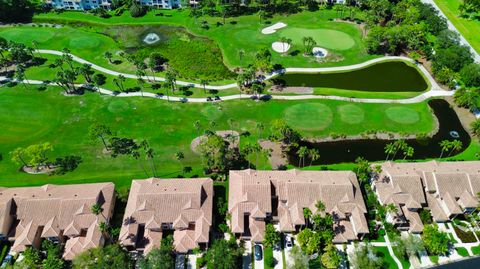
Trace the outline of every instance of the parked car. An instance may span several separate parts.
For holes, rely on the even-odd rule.
[[[183,103],[189,102],[188,101],[188,99],[186,98],[182,98],[179,100]]]
[[[217,96],[219,95],[215,96],[215,100],[217,101],[221,100],[219,96]]]
[[[212,99],[209,95],[209,98],[208,96],[206,100],[208,101],[212,101]]]
[[[291,236],[289,235],[287,235],[285,239],[285,246],[287,249],[291,249],[293,246],[293,240]]]
[[[261,245],[257,244],[254,247],[254,252],[255,260],[259,261],[262,260],[263,257],[262,253],[262,249]]]

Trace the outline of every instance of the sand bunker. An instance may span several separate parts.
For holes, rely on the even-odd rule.
[[[229,147],[232,148],[238,147],[240,138],[239,133],[235,131],[230,130],[226,130],[224,131],[216,131],[215,133],[221,137],[226,141],[229,143]],[[203,135],[201,136],[196,138],[192,140],[190,147],[193,152],[198,153],[197,150],[196,150],[202,139],[207,138],[205,137],[207,136]]]
[[[324,58],[328,55],[328,51],[326,49],[319,47],[314,47],[312,50],[313,55],[318,58]]]
[[[282,22],[279,22],[272,25],[261,30],[262,34],[272,34],[276,32],[279,29],[283,28],[287,26],[286,24]]]
[[[272,49],[277,52],[279,53],[283,53],[287,52],[290,48],[290,45],[288,43],[280,42],[275,42],[273,43],[272,44]]]

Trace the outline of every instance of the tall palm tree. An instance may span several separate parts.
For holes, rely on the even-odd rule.
[[[414,148],[410,146],[406,147],[403,151],[404,156],[403,160],[404,160],[408,157],[412,157],[414,154]]]
[[[107,59],[109,63],[112,63],[112,58],[113,56],[111,52],[107,51],[104,53],[104,57]]]
[[[439,144],[441,148],[441,154],[439,158],[442,158],[444,153],[444,152],[449,151],[452,147],[452,143],[448,140],[444,140],[439,143]]]
[[[262,133],[265,127],[264,127],[263,123],[259,122],[256,125],[256,127],[259,139],[262,139]]]
[[[139,163],[143,170],[147,178],[149,177],[149,176],[145,167],[143,163],[140,159],[140,153],[138,151],[134,151],[133,153],[132,151],[132,157],[139,161]]]
[[[322,212],[323,212],[327,209],[326,208],[325,204],[321,201],[319,201],[321,200],[317,201],[316,205],[315,205],[317,209],[317,211]]]
[[[205,94],[206,92],[206,85],[208,82],[209,81],[205,79],[201,79],[200,82],[200,83],[203,87],[204,91]]]
[[[395,143],[388,143],[385,147],[385,153],[387,154],[386,159],[387,162],[388,160],[390,155],[394,153],[396,148],[394,144]]]
[[[96,215],[98,215],[102,213],[103,211],[103,209],[101,205],[97,203],[96,203],[92,205],[91,208],[91,212]]]
[[[452,148],[448,155],[449,157],[453,152],[457,152],[460,151],[463,147],[463,143],[459,140],[454,140],[451,142]]]
[[[305,156],[306,156],[308,152],[308,148],[305,146],[301,146],[297,152],[297,154],[299,157],[299,166],[302,167],[304,166]]]
[[[137,79],[137,83],[139,86],[142,98],[144,96],[143,93],[143,87],[145,83],[145,81],[142,77],[138,77]]]
[[[28,89],[25,82],[27,81],[27,79],[25,73],[25,69],[22,65],[18,65],[16,69],[15,76],[16,80],[22,83],[26,90],[27,89]]]
[[[388,213],[392,214],[392,215],[396,213],[397,211],[397,206],[396,208],[395,204],[387,204],[385,207],[385,211]]]
[[[310,163],[309,166],[311,166],[313,162],[314,162],[320,158],[320,154],[318,149],[313,149],[313,148],[309,150],[308,153],[310,159]]]
[[[308,208],[304,208],[303,211],[304,216],[306,225],[307,228],[309,226],[310,218],[312,215],[312,213],[310,209]]]
[[[182,167],[182,172],[184,171],[183,166],[182,160],[185,158],[184,153],[181,151],[179,151],[175,153],[175,159],[181,163]]]

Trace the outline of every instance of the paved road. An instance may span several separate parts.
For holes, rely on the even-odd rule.
[[[246,241],[245,244],[245,253],[243,254],[242,261],[242,269],[251,269],[252,267],[252,248],[251,241]]]
[[[303,100],[316,99],[335,100],[362,103],[390,103],[407,104],[418,103],[433,97],[440,97],[453,96],[454,91],[437,90],[431,89],[431,90],[412,98],[402,99],[385,99],[363,98],[354,98],[335,96],[311,95],[297,95],[293,96],[283,95],[264,95],[260,97],[276,100]],[[160,95],[148,92],[142,92],[122,93],[116,94],[112,91],[104,88],[99,88],[98,90],[101,94],[118,97],[142,97],[153,98],[178,102],[199,103],[203,103],[212,102],[205,99],[207,98],[184,98],[184,97]],[[258,97],[250,94],[237,94],[235,95],[223,96],[220,100],[225,101],[239,99],[250,99]],[[45,82],[37,80],[25,80],[26,83],[38,85],[45,85]],[[58,86],[56,83],[51,82],[47,85]],[[9,79],[0,76],[0,81]],[[81,84],[77,84],[76,87],[85,86]]]
[[[377,63],[386,61],[397,60],[401,60],[410,62],[414,62],[413,60],[407,57],[397,56],[387,56],[374,59],[358,64],[334,67],[312,68],[286,68],[282,70],[274,72],[266,76],[263,80],[267,80],[282,73],[292,73],[298,72],[307,73],[330,72],[355,70]],[[107,74],[115,76],[122,75],[127,78],[137,79],[137,75],[123,73],[111,70],[97,65],[72,54],[71,55],[73,60],[83,64],[83,63],[90,64],[92,68]],[[418,65],[421,71],[428,79],[432,89],[435,90],[441,89],[423,66]],[[232,84],[218,85],[206,85],[205,88],[215,90],[223,90],[237,87],[237,83],[230,83]],[[199,88],[203,88],[203,85],[196,83],[181,81],[177,81],[176,84],[183,86],[190,86]],[[35,51],[42,54],[63,55],[63,52],[54,50],[44,50],[43,49]],[[143,78],[147,80],[152,79],[156,81],[165,81],[165,78],[153,76],[144,76]]]
[[[437,5],[434,1],[435,0],[422,0],[423,3],[430,4],[437,10],[438,10],[440,15],[445,18],[446,18],[448,26],[449,29],[458,33],[460,37],[460,42],[464,45],[468,46],[473,54],[474,55],[475,61],[480,63],[480,56],[479,52],[476,51],[464,37],[457,29],[454,25]]]

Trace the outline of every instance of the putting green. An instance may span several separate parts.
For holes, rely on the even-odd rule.
[[[108,110],[113,113],[121,113],[126,111],[130,109],[130,103],[124,100],[112,100],[108,105]]]
[[[8,40],[12,40],[16,42],[23,43],[28,46],[31,46],[31,42],[35,40],[40,43],[46,42],[55,36],[54,30],[47,28],[31,28],[16,27],[8,29],[1,31],[0,36]]]
[[[316,42],[318,46],[329,49],[338,50],[347,50],[351,48],[355,45],[354,39],[349,35],[343,32],[335,30],[325,29],[310,29],[291,27],[287,27],[278,31],[280,36],[284,36],[293,40],[294,44],[301,46],[303,47],[302,38],[307,37],[312,37]]]
[[[385,113],[388,118],[393,121],[402,124],[413,124],[419,121],[420,119],[419,113],[413,109],[401,106],[394,106],[396,107],[391,107],[385,110]]]
[[[350,104],[346,104],[348,105],[343,105],[338,107],[337,109],[340,116],[340,118],[343,122],[351,124],[358,124],[364,121],[364,110],[356,105]]]
[[[284,116],[287,123],[294,128],[304,130],[314,131],[315,130],[323,130],[327,128],[332,123],[333,113],[330,107],[326,105],[322,104],[314,103],[306,103],[304,104],[300,104],[294,105],[286,109],[284,113]]]
[[[73,48],[82,49],[91,49],[95,48],[99,46],[101,42],[100,40],[92,36],[80,36],[76,37],[72,37],[69,42],[69,46]]]
[[[209,105],[211,106],[206,105],[201,111],[201,114],[205,116],[207,119],[211,120],[215,120],[221,117],[223,114],[220,107],[215,105]]]

